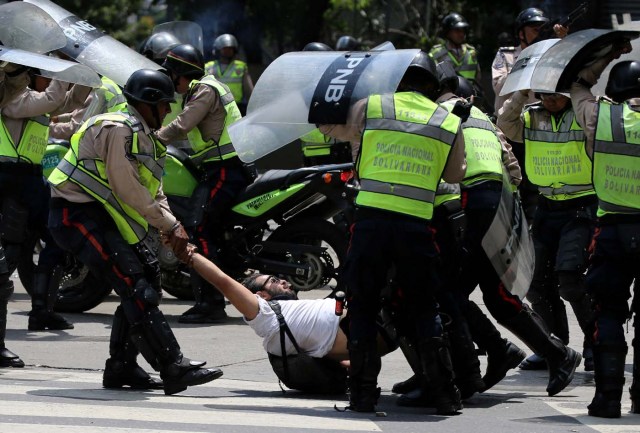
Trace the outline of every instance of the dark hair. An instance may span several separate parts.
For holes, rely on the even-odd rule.
[[[263,289],[263,284],[257,282],[257,278],[265,274],[258,273],[254,273],[244,278],[241,282],[241,284],[251,291],[254,294]]]

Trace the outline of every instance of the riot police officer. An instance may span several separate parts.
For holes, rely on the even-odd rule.
[[[429,55],[433,58],[436,63],[445,62],[451,63],[457,73],[466,79],[477,82],[480,80],[480,67],[477,58],[477,53],[475,48],[469,44],[465,43],[466,35],[469,25],[463,16],[457,13],[450,13],[443,18],[441,24],[441,34],[445,42],[442,44],[437,44],[430,50]]]
[[[160,140],[166,143],[188,136],[193,153],[189,158],[205,173],[204,178],[197,188],[192,199],[192,216],[186,223],[193,241],[208,259],[216,261],[221,259],[219,252],[222,219],[237,195],[250,181],[228,135],[228,127],[242,117],[229,88],[211,75],[204,75],[202,56],[196,48],[186,43],[169,50],[164,66],[172,76],[178,93],[185,95],[184,108],[174,121],[158,131],[157,135]],[[190,277],[197,304],[181,315],[179,321],[183,323],[210,323],[226,319],[224,295],[194,272]]]
[[[189,386],[206,383],[221,376],[222,370],[201,368],[204,362],[192,361],[184,356],[176,339],[159,307],[160,293],[159,268],[157,260],[144,243],[151,225],[160,230],[172,247],[179,251],[187,247],[188,237],[183,227],[171,213],[162,190],[161,181],[166,148],[152,136],[152,130],[160,127],[174,95],[174,88],[170,78],[160,71],[142,69],[133,73],[123,89],[128,103],[127,112],[102,114],[88,119],[72,138],[70,149],[48,179],[52,186],[52,195],[49,225],[53,238],[61,247],[75,255],[95,273],[108,281],[122,300],[114,315],[109,352],[103,377],[103,387],[108,388],[127,386],[139,389],[162,389],[168,395],[183,391]],[[160,375],[162,382],[150,377],[135,361],[139,352]]]
[[[337,51],[356,51],[361,49],[361,44],[353,36],[349,35],[340,36],[336,42],[335,49]]]
[[[244,115],[246,107],[254,87],[253,82],[246,63],[236,58],[239,50],[238,42],[235,36],[231,34],[222,34],[215,39],[213,53],[215,60],[207,62],[204,66],[207,75],[212,75],[219,81],[227,85],[232,93],[236,103]]]
[[[635,175],[637,168],[637,155],[640,115],[640,63],[636,61],[620,61],[611,69],[605,92],[609,98],[597,98],[589,91],[608,63],[631,48],[628,42],[614,48],[611,53],[582,70],[571,88],[571,97],[578,123],[584,128],[587,152],[593,159],[593,183],[598,199],[598,225],[592,246],[590,266],[586,278],[587,288],[593,296],[596,306],[596,330],[594,337],[595,396],[588,408],[589,416],[615,418],[621,417],[621,402],[624,383],[625,361],[628,349],[623,328],[623,323],[635,314],[633,348],[633,380],[630,391],[632,413],[640,414],[640,310],[637,292],[630,312],[627,300],[631,297],[630,287],[640,276],[638,261],[640,257],[640,202],[637,193],[640,189],[640,178]]]
[[[512,141],[525,144],[525,163],[531,183],[538,188],[537,208],[532,224],[532,233],[536,254],[534,275],[527,297],[533,308],[545,321],[554,334],[563,340],[566,345],[569,341],[569,330],[563,299],[570,303],[584,335],[584,350],[585,370],[593,371],[593,359],[591,353],[591,341],[593,312],[591,306],[591,298],[586,294],[583,275],[587,265],[587,250],[594,230],[597,201],[591,180],[592,164],[586,153],[584,132],[577,122],[569,97],[559,93],[539,93],[540,102],[526,105],[529,90],[516,92],[503,105],[498,118],[498,125]],[[534,369],[536,362],[530,357],[523,367]]]
[[[349,340],[350,374],[350,409],[365,412],[374,411],[378,396],[377,379],[381,364],[376,348],[376,316],[380,309],[380,294],[391,266],[396,265],[396,282],[404,291],[413,324],[420,358],[422,388],[431,395],[438,414],[454,415],[462,408],[459,391],[454,384],[448,345],[443,336],[442,324],[436,308],[435,295],[438,285],[436,260],[438,256],[433,230],[430,226],[436,189],[441,178],[455,184],[463,177],[465,169],[463,140],[460,131],[460,119],[435,103],[439,86],[435,64],[426,53],[420,51],[407,69],[395,93],[373,95],[357,103],[350,114],[354,124],[321,126],[322,132],[347,141],[360,142],[357,170],[362,185],[356,199],[357,208],[344,274],[349,299],[350,331]],[[398,152],[384,151],[402,145]]]

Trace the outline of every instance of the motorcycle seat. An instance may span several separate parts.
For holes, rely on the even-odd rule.
[[[236,197],[236,202],[239,203],[277,189],[285,189],[294,183],[317,171],[309,168],[299,168],[301,169],[291,170],[277,169],[269,170],[258,176],[253,183],[246,187],[247,188]]]

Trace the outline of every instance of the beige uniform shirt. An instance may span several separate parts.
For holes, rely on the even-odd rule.
[[[94,99],[94,94],[92,91],[86,99],[82,107],[76,109],[71,112],[58,115],[56,122],[51,122],[49,126],[49,134],[50,138],[69,140],[74,133],[79,129],[85,119],[88,109]]]
[[[598,115],[598,104],[596,96],[594,96],[589,88],[579,83],[573,83],[571,87],[570,94],[576,115],[577,122],[581,125],[584,131],[586,139],[586,151],[589,156],[593,156],[594,141]],[[578,75],[588,83],[595,84],[610,61],[606,59],[600,59],[582,70]],[[631,109],[640,112],[640,98],[633,98],[628,100]]]
[[[3,70],[0,70],[0,109],[10,102],[27,87],[30,81],[29,77],[26,71],[15,77],[10,77],[4,72],[10,72],[14,71],[21,66],[9,63],[11,64],[6,65]]]
[[[129,127],[120,123],[106,121],[88,129],[79,145],[79,159],[99,159],[105,162],[106,175],[110,186],[116,196],[143,216],[149,224],[163,231],[170,231],[174,226],[177,220],[170,211],[166,198],[161,187],[156,197],[152,197],[147,189],[140,182],[138,171],[138,161],[126,153],[133,138],[133,132]],[[95,200],[81,188],[70,180],[56,187],[52,186],[52,197],[59,197],[75,203],[87,203]],[[148,135],[152,132],[137,111],[129,104],[128,109],[130,114],[142,122],[143,129],[138,133],[139,145],[142,152],[153,153],[154,143]]]
[[[510,181],[512,185],[519,185],[522,180],[522,173],[518,161],[513,153],[511,144],[507,140],[507,138],[501,129],[497,126],[496,131],[496,135],[501,144],[502,152],[502,161],[510,177]],[[447,92],[440,96],[436,102],[440,103],[445,101],[461,99],[460,98],[451,93]]]
[[[67,90],[70,84],[53,79],[47,88],[44,92],[39,92],[25,87],[22,92],[10,103],[2,109],[2,118],[14,142],[18,144],[22,135],[24,121],[29,118],[57,112],[62,112],[69,111],[81,105],[84,99],[80,103],[78,100],[83,94],[86,99],[86,92],[87,88],[83,86],[73,86],[71,90]]]
[[[355,103],[348,114],[347,123],[344,125],[322,125],[318,128],[323,134],[328,135],[341,141],[351,141],[354,157],[355,162],[359,154],[361,139],[365,126],[365,112],[367,99],[363,99]],[[464,140],[461,129],[457,131],[455,140],[449,155],[448,160],[443,172],[442,177],[447,183],[458,183],[464,178],[466,171],[466,163],[464,145]]]
[[[197,127],[201,134],[203,139],[207,141],[212,140],[218,142],[222,134],[226,115],[226,111],[221,101],[218,91],[207,85],[203,84],[199,84],[190,98],[185,102],[183,110],[172,122],[158,130],[156,134],[159,139],[164,143],[170,143],[179,140],[183,140],[187,138],[187,133]]]

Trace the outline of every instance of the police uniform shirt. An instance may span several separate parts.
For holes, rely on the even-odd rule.
[[[354,156],[354,161],[356,161],[359,153],[361,140],[365,127],[367,98],[355,103],[349,111],[346,124],[328,125],[320,125],[319,130],[324,134],[342,141],[347,141],[351,142]],[[453,183],[458,183],[463,180],[466,172],[466,164],[464,142],[463,134],[461,129],[459,129],[445,165],[442,177],[446,182]]]
[[[115,122],[105,121],[88,129],[79,145],[79,152],[78,159],[101,159],[105,164],[106,175],[110,186],[115,195],[135,210],[151,225],[162,231],[170,231],[177,221],[169,209],[168,203],[161,187],[156,197],[151,197],[149,190],[140,183],[136,159],[126,153],[132,142],[133,132],[128,126]],[[52,197],[59,197],[75,203],[87,203],[95,200],[81,188],[70,180],[56,187],[52,186]],[[136,110],[130,104],[127,111],[141,122],[143,129],[138,132],[139,147],[142,153],[153,154],[154,142],[147,136],[151,130]]]
[[[5,73],[11,73],[22,66],[9,63],[4,69],[0,69],[0,109],[9,103],[28,86],[30,79],[26,71],[14,77],[10,77]]]
[[[223,132],[226,115],[226,111],[220,99],[220,95],[216,89],[204,84],[197,85],[193,94],[185,102],[183,110],[173,121],[159,130],[156,135],[162,142],[167,143],[186,139],[188,132],[197,127],[199,130],[204,140],[211,140],[218,142]]]
[[[64,113],[57,116],[56,122],[51,121],[49,128],[49,134],[50,138],[69,140],[74,133],[79,129],[85,119],[85,116],[90,105],[94,98],[94,94],[92,91],[85,101],[82,107],[76,109],[69,113]]]
[[[503,132],[499,127],[496,127],[496,135],[501,144],[502,150],[502,161],[509,174],[511,183],[513,185],[519,185],[522,179],[521,169],[517,159],[513,153],[511,144],[507,140],[507,138]],[[437,99],[438,104],[446,101],[462,99],[452,93],[446,92]]]
[[[518,47],[504,47],[500,48],[496,55],[492,64],[492,84],[495,96],[494,110],[497,114],[504,103],[511,95],[511,94],[500,96],[499,95],[503,87],[508,74],[511,70],[519,55],[522,51],[522,49],[519,45]],[[537,101],[532,91],[529,97],[528,103],[532,103]]]
[[[523,143],[524,123],[522,119],[523,109],[530,99],[529,94],[525,95],[519,91],[513,93],[504,103],[498,113],[497,124],[499,128],[503,131],[507,138],[518,143]]]
[[[77,91],[67,90],[69,83],[56,80],[52,80],[47,88],[42,93],[25,87],[22,92],[10,103],[2,109],[2,118],[13,140],[16,145],[20,140],[25,119],[59,111],[69,110],[79,105],[78,98],[82,96],[84,91]]]

